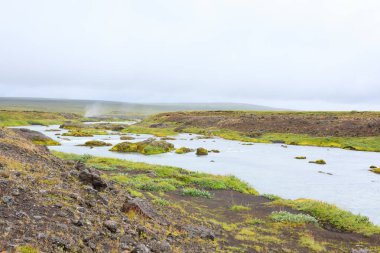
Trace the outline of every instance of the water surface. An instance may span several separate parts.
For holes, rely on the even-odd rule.
[[[76,145],[82,144],[89,140],[102,140],[114,144],[122,142],[119,135],[114,134],[106,135],[99,135],[92,137],[62,137],[54,134],[68,132],[62,129],[58,132],[45,130],[60,128],[58,126],[28,126],[24,128],[38,131],[60,142],[63,146],[53,146],[48,148],[61,152],[118,158],[134,161],[175,166],[191,170],[223,175],[232,174],[249,183],[261,193],[269,193],[278,195],[284,198],[294,199],[299,198],[309,198],[329,202],[354,213],[368,216],[375,223],[380,224],[380,175],[375,174],[368,171],[370,165],[380,165],[380,153],[353,151],[331,148],[296,146],[289,146],[285,148],[280,144],[264,144],[256,143],[252,145],[242,145],[242,142],[226,140],[220,138],[210,139],[197,139],[197,135],[182,134],[175,136],[176,140],[170,141],[177,148],[184,146],[192,148],[203,147],[209,149],[218,149],[221,153],[211,153],[207,156],[198,157],[193,153],[179,155],[173,152],[164,154],[147,156],[135,153],[117,153],[108,151],[109,147],[99,147],[91,148]],[[137,139],[131,141],[141,141],[153,136],[149,135],[138,135],[130,134]],[[325,159],[326,165],[309,164],[309,160]],[[306,156],[308,160],[295,160],[294,156]]]

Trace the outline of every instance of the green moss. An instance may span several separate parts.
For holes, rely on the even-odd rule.
[[[264,224],[265,222],[265,221],[259,218],[250,218],[246,220],[245,223],[245,224],[255,226],[255,225]]]
[[[181,182],[171,179],[159,179],[151,178],[145,175],[130,176],[122,174],[116,174],[118,175],[114,175],[110,176],[110,179],[123,183],[129,187],[133,187],[140,190],[157,192],[161,191],[165,192],[166,191],[172,191],[176,190],[178,186],[182,186]]]
[[[31,141],[35,144],[45,146],[58,146],[62,145],[58,142],[52,139],[48,138],[44,139],[38,140],[35,140]]]
[[[302,159],[300,160],[304,159],[307,159],[306,156],[298,156],[294,158],[297,159]]]
[[[164,206],[170,206],[171,203],[167,200],[159,197],[155,197],[153,201],[152,202],[157,205]]]
[[[247,211],[251,210],[251,208],[246,206],[238,205],[234,205],[232,206],[231,206],[230,210],[235,211]]]
[[[212,198],[212,197],[211,193],[207,191],[194,188],[184,188],[183,190],[182,188],[181,194],[184,196],[200,197],[207,198]]]
[[[134,140],[135,138],[131,136],[122,136],[121,135],[120,140]]]
[[[321,159],[319,160],[313,161],[309,161],[309,163],[313,163],[321,165],[325,165],[327,163],[323,160]]]
[[[299,245],[302,247],[304,247],[314,252],[321,252],[326,251],[325,247],[316,241],[315,241],[313,237],[309,235],[303,235],[305,236],[301,236],[299,240]]]
[[[135,143],[129,142],[123,142],[116,145],[110,149],[110,151],[125,152],[137,152],[142,154],[149,155],[164,153],[172,151],[174,149],[174,145],[165,141],[157,141],[154,139],[149,139],[144,141]]]
[[[18,246],[16,250],[17,253],[38,253],[39,251],[39,250],[31,246],[27,245],[23,246]]]
[[[373,168],[368,171],[370,171],[377,174],[380,174],[380,168]]]
[[[340,209],[334,205],[319,201],[311,200],[308,199],[290,200],[279,199],[272,202],[272,204],[277,205],[283,206],[284,205],[303,212],[308,214],[314,217],[318,220],[320,224],[328,224],[332,226],[341,231],[354,232],[366,235],[380,234],[380,228],[369,221],[368,217],[353,214],[350,212]]]
[[[112,146],[112,144],[108,143],[107,143],[103,141],[91,140],[93,141],[89,141],[85,142],[84,146],[92,146],[90,147],[97,146]]]
[[[197,148],[196,153],[196,155],[200,156],[207,155],[208,155],[208,150],[204,148],[200,147],[201,148]]]
[[[82,155],[69,154],[58,152],[52,152],[57,156],[66,160],[74,160],[84,162],[89,166],[103,170],[111,171],[115,170],[118,171],[123,170],[126,172],[122,174],[110,174],[110,177],[115,180],[136,188],[136,189],[161,190],[175,190],[179,187],[193,187],[212,190],[234,190],[243,193],[255,195],[259,195],[257,191],[246,183],[234,176],[224,176],[190,171],[175,167],[168,166],[154,165],[145,163],[133,162],[120,159],[96,157],[88,155]],[[143,173],[151,171],[155,173],[157,177],[148,177]],[[128,174],[129,171],[133,171],[134,173]],[[137,174],[136,172],[140,172],[142,174]]]
[[[183,154],[191,152],[195,151],[194,150],[186,147],[182,147],[175,150],[176,155],[177,154]]]
[[[136,190],[129,188],[128,187],[128,191],[132,196],[137,197],[143,198],[144,196],[145,195],[140,192]]]
[[[154,135],[158,137],[164,137],[173,135],[177,135],[179,133],[176,133],[173,129],[163,128],[151,128],[149,127],[136,124],[137,125],[132,125],[122,130],[122,132],[138,134],[149,134]]]
[[[81,137],[92,137],[95,135],[107,135],[108,133],[107,131],[103,130],[94,129],[88,128],[90,129],[72,129],[70,130],[66,133],[62,134],[62,136],[66,136]]]

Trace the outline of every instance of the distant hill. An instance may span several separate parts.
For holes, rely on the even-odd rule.
[[[147,104],[94,100],[82,100],[60,99],[38,98],[16,98],[2,97],[0,100],[0,109],[5,110],[29,110],[55,112],[71,112],[83,114],[88,117],[106,115],[143,116],[153,115],[152,114],[164,112],[206,110],[258,110],[256,111],[280,110],[281,109],[258,105],[234,103],[147,103]]]

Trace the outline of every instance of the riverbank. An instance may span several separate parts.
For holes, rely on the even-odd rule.
[[[246,142],[267,143],[281,143],[289,145],[296,145],[330,147],[362,151],[380,152],[380,113],[376,112],[245,112],[216,111],[212,112],[178,112],[158,114],[148,118],[139,123],[124,130],[125,132],[136,133],[146,133],[161,136],[175,135],[180,132],[200,134],[207,136],[216,136],[231,140],[237,140]]]
[[[377,165],[380,158],[380,154],[375,152],[359,152],[346,150],[304,146],[290,146],[279,144],[250,143],[207,137],[200,135],[179,133],[175,138],[162,138],[176,148],[185,147],[189,148],[191,152],[184,154],[178,154],[173,151],[156,155],[144,155],[134,152],[118,152],[110,151],[110,146],[87,147],[85,142],[102,141],[116,147],[127,138],[128,142],[135,143],[144,142],[155,136],[143,134],[135,134],[112,131],[107,135],[98,135],[86,137],[66,136],[62,135],[73,129],[74,125],[66,125],[62,128],[53,125],[48,127],[42,126],[27,126],[28,129],[38,131],[59,142],[61,146],[52,146],[48,149],[62,152],[82,155],[87,154],[106,157],[171,166],[213,174],[233,175],[248,182],[262,193],[277,194],[284,198],[292,199],[305,198],[315,199],[331,203],[357,214],[368,216],[374,223],[379,224],[378,212],[379,200],[376,194],[379,190],[379,178],[377,174],[368,171],[370,166]],[[117,124],[103,124],[79,125],[75,124],[75,131],[108,129],[119,129]],[[196,150],[201,147],[211,151],[205,156],[196,156]],[[322,165],[310,163],[321,159],[327,162]],[[294,158],[302,155],[307,159],[299,160]],[[217,149],[220,153],[210,152]]]

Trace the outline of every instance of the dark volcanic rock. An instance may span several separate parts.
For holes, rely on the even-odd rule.
[[[203,239],[215,240],[215,234],[212,229],[210,229],[206,227],[200,226],[196,226],[188,225],[183,228],[188,232],[188,233],[190,237],[199,237]]]
[[[117,222],[110,220],[106,220],[108,221],[105,221],[104,225],[107,229],[113,233],[116,233],[118,228],[118,226]]]
[[[83,183],[92,185],[94,189],[98,190],[102,190],[106,188],[107,186],[106,182],[102,179],[101,178],[97,171],[87,168],[84,164],[80,163],[78,163],[76,167],[80,172],[79,174],[79,178]]]
[[[144,244],[140,244],[136,246],[132,251],[132,253],[147,253],[151,252],[149,248],[145,245]]]

